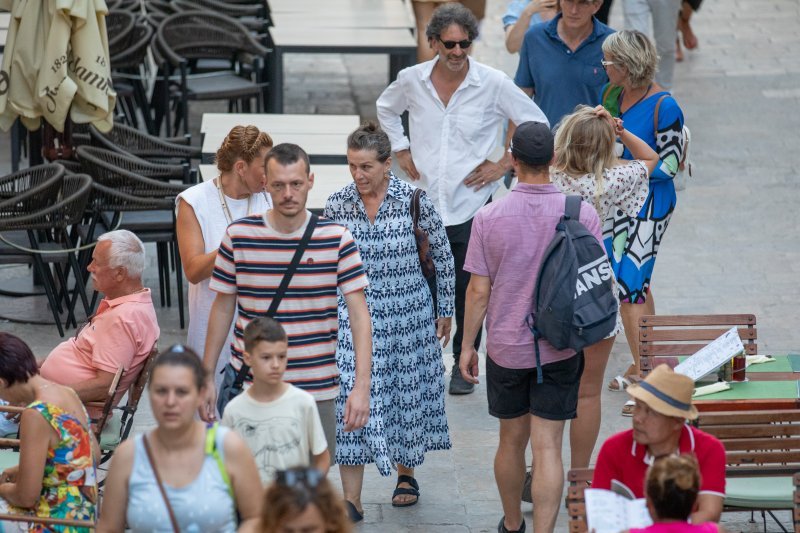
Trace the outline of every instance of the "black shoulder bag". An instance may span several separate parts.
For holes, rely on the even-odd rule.
[[[305,231],[267,311],[262,316],[273,317],[277,311],[283,297],[309,243],[318,219],[317,215],[311,214]],[[219,414],[223,414],[225,406],[243,391],[243,385],[250,368],[243,361],[240,370],[235,375],[230,363],[226,369],[217,400],[217,406]]]

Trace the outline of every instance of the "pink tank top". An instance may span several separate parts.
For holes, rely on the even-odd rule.
[[[678,522],[671,522],[667,523],[657,523],[645,528],[634,528],[630,529],[630,533],[716,533],[719,531],[717,523],[712,522],[708,522],[701,524],[693,524]]]

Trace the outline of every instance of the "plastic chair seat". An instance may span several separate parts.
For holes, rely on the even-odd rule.
[[[118,446],[121,441],[121,420],[120,415],[116,414],[108,419],[101,433],[99,443],[101,450],[106,451],[114,450]]]
[[[265,84],[258,84],[230,72],[225,74],[213,76],[191,78],[187,80],[187,85],[188,91],[187,98],[191,100],[203,100],[207,99],[211,100],[242,97],[255,95],[259,95]]]
[[[19,464],[19,452],[12,450],[7,450],[3,449],[5,450],[0,450],[0,471],[10,468]]]
[[[724,502],[725,507],[736,507],[748,509],[791,509],[793,505],[794,482],[791,476],[783,477],[727,477],[726,482],[726,496]]]
[[[119,229],[126,229],[135,233],[144,232],[159,232],[168,231],[174,233],[174,221],[171,213],[163,210],[154,210],[150,211],[127,211],[122,214],[122,221]],[[111,222],[114,214],[107,212],[103,214],[103,222],[106,227],[112,227]]]

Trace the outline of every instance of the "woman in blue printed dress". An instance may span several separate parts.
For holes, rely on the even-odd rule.
[[[339,329],[337,360],[341,376],[341,392],[337,402],[337,436],[336,457],[351,518],[357,521],[362,518],[361,486],[365,464],[374,462],[382,475],[389,476],[394,465],[398,470],[398,481],[392,500],[394,507],[414,505],[420,496],[413,469],[423,463],[426,452],[451,448],[444,403],[444,371],[440,341],[445,346],[449,340],[454,304],[454,263],[443,224],[432,203],[423,192],[420,198],[419,225],[429,236],[431,254],[436,268],[437,308],[420,266],[410,209],[414,187],[391,175],[391,146],[387,135],[375,124],[367,123],[349,135],[347,157],[354,182],[330,196],[323,215],[345,226],[352,232],[358,245],[369,282],[366,292],[372,322],[373,350],[370,419],[365,429],[344,433],[342,416],[345,402],[354,381],[355,361],[351,330],[344,298],[339,297]]]
[[[603,65],[609,77],[609,83],[603,90],[603,105],[612,116],[622,119],[627,130],[647,143],[659,156],[660,164],[651,174],[649,180],[649,194],[637,216],[632,218],[619,210],[614,219],[612,250],[607,250],[620,287],[621,312],[626,335],[633,357],[633,362],[624,377],[639,375],[638,324],[640,316],[656,314],[650,283],[657,253],[677,201],[673,179],[679,168],[683,150],[683,114],[676,101],[654,81],[658,58],[655,47],[647,36],[637,31],[624,30],[611,35],[603,43]],[[612,390],[625,387],[623,381],[608,384]],[[633,159],[627,146],[622,153],[622,159]],[[628,406],[622,413],[629,415],[632,407]]]

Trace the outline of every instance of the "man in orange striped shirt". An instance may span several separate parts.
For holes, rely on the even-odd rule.
[[[347,303],[356,352],[356,374],[354,387],[345,407],[344,417],[345,431],[360,429],[367,423],[369,412],[371,361],[371,324],[364,291],[367,281],[358,249],[348,229],[320,217],[293,277],[274,316],[286,330],[289,342],[288,365],[284,380],[312,394],[317,402],[331,456],[335,457],[335,436],[336,418],[334,401],[339,393],[339,379],[335,355],[338,327],[337,288]],[[310,172],[308,156],[298,145],[280,143],[271,150],[265,160],[267,188],[272,197],[273,207],[265,213],[246,217],[231,224],[219,248],[209,288],[218,292],[211,309],[203,365],[212,374],[235,312],[238,310],[228,372],[238,372],[242,364],[243,332],[250,320],[266,312],[297,248],[311,215],[305,208],[308,192],[313,187],[314,177]],[[213,377],[209,377],[206,388],[206,399],[200,414],[204,420],[213,420],[216,395]],[[252,377],[249,372],[245,383],[250,384]]]

